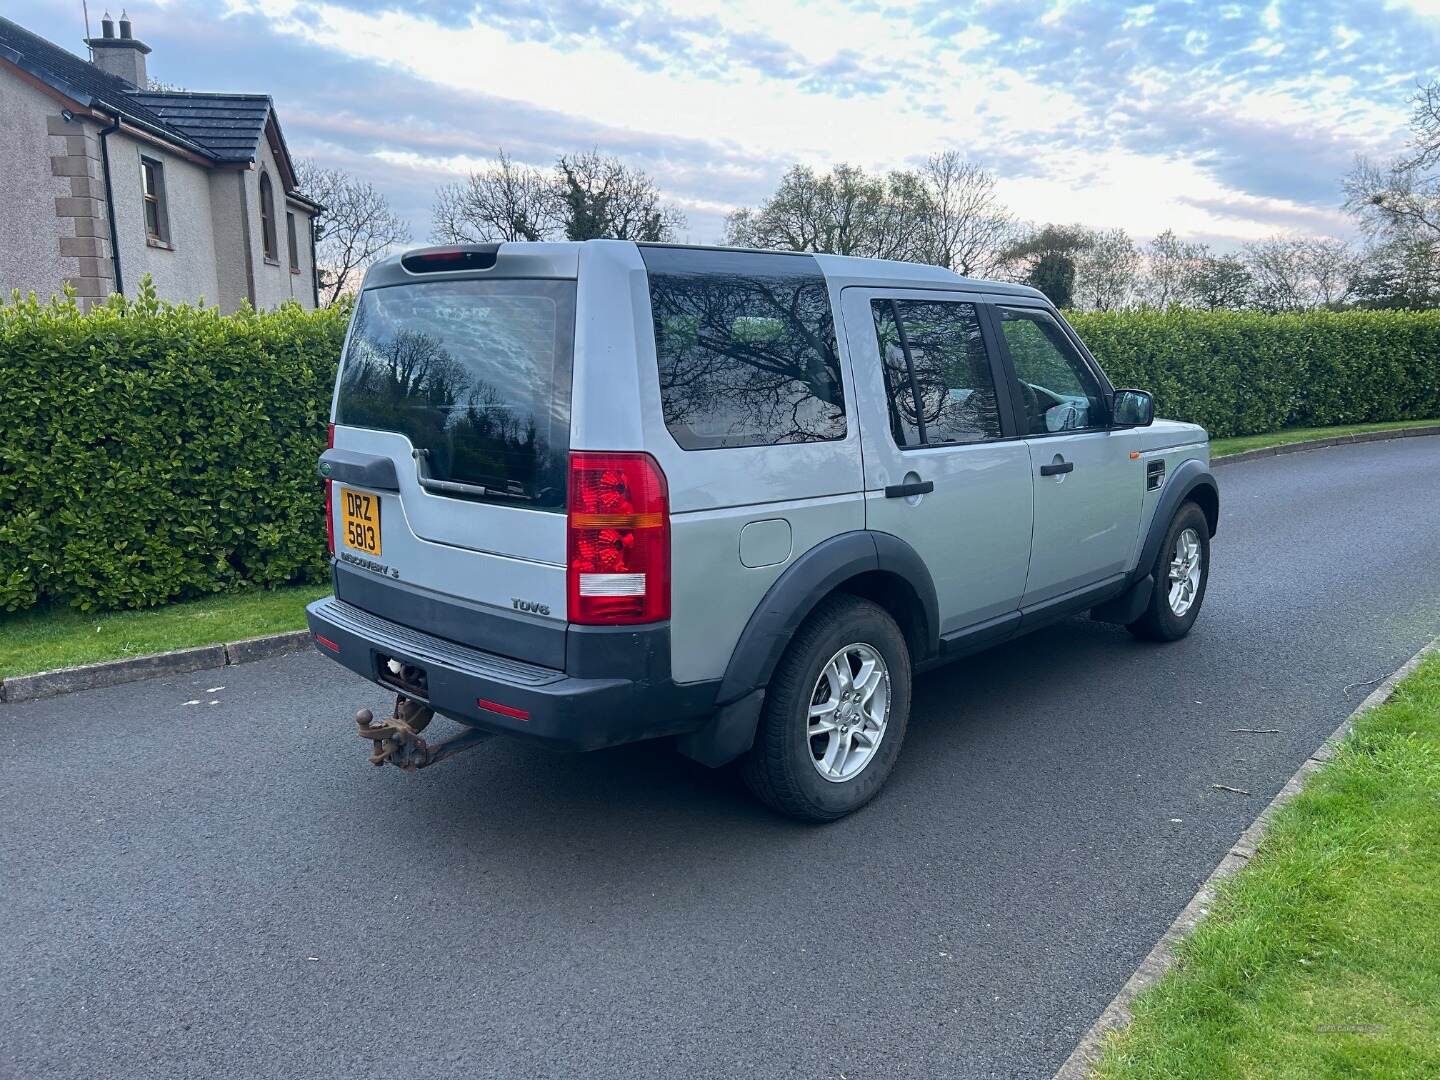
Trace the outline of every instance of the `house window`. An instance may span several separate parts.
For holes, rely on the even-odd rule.
[[[295,213],[287,212],[286,216],[289,263],[292,273],[300,273]]]
[[[264,257],[269,262],[278,263],[278,249],[274,205],[272,187],[268,174],[262,173],[260,180],[260,203],[263,251]]]
[[[165,193],[163,166],[158,160],[141,157],[142,190],[146,235],[152,241],[163,244],[169,242],[170,235]]]

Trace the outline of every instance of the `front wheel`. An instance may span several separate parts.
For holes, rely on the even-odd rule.
[[[1201,508],[1193,502],[1185,502],[1173,519],[1151,572],[1154,582],[1150,603],[1145,613],[1127,627],[1137,638],[1155,641],[1175,641],[1187,635],[1199,614],[1208,582],[1210,546],[1208,522]]]
[[[903,636],[888,612],[866,599],[842,594],[824,600],[797,632],[771,679],[755,744],[742,768],[747,784],[763,802],[786,815],[810,822],[829,822],[852,812],[875,796],[887,778],[900,751],[908,721],[911,685],[910,656]]]

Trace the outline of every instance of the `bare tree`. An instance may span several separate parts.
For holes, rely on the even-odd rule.
[[[1271,312],[1295,311],[1340,304],[1350,296],[1357,270],[1357,262],[1348,245],[1342,241],[1324,238],[1278,235],[1244,247],[1244,263],[1253,280],[1253,294],[1256,305]]]
[[[1385,165],[1378,165],[1360,157],[1345,182],[1346,208],[1359,217],[1362,225],[1373,236],[1388,235],[1395,238],[1412,239],[1418,234],[1432,240],[1440,238],[1440,80],[1420,88],[1412,99],[1411,136],[1404,153]]]
[[[364,269],[391,248],[410,241],[409,226],[395,214],[384,195],[367,182],[362,182],[339,168],[322,168],[312,160],[302,159],[297,162],[296,174],[297,186],[301,192],[325,207],[314,220],[317,290],[322,306],[332,303],[348,290],[355,288]]]
[[[1344,303],[1350,296],[1360,269],[1360,261],[1348,242],[1332,238],[1316,238],[1305,241],[1303,257],[1312,301],[1318,306],[1332,307]]]
[[[1192,303],[1194,296],[1194,277],[1208,253],[1205,245],[1181,240],[1172,230],[1168,229],[1158,235],[1146,246],[1144,291],[1147,302],[1159,308]]]
[[[437,240],[449,243],[473,243],[493,241],[539,241],[556,237],[563,227],[562,208],[552,177],[539,169],[515,162],[501,149],[495,163],[463,180],[439,188],[432,211],[432,235]]]
[[[995,189],[995,177],[977,164],[965,160],[958,152],[952,150],[931,155],[919,173],[930,195],[924,240],[926,260],[966,276],[989,276],[997,270],[1001,252],[1015,240],[1015,223],[1012,215],[999,201]]]
[[[629,167],[618,159],[593,150],[582,154],[562,155],[555,165],[554,186],[563,215],[565,236],[572,240],[603,238],[654,242],[672,239],[687,224],[684,216],[677,208],[665,204],[653,179],[643,171]]]
[[[738,209],[727,218],[727,241],[735,245],[908,260],[924,260],[931,200],[924,180],[916,173],[904,171],[874,176],[855,166],[840,164],[824,175],[804,165],[794,165],[785,173],[775,192],[758,207]]]
[[[1106,311],[1126,306],[1130,301],[1138,284],[1140,255],[1133,241],[1122,227],[1092,232],[1087,245],[1080,249],[1075,256],[1075,285],[1074,298],[1078,304],[1095,310]]]

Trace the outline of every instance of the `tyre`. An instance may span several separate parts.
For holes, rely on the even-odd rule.
[[[796,633],[770,681],[754,745],[741,767],[745,780],[756,796],[778,812],[807,822],[828,822],[849,814],[875,797],[890,773],[905,737],[911,698],[911,663],[906,641],[891,615],[870,600],[838,593],[821,602]]]
[[[1147,610],[1139,619],[1127,626],[1138,639],[1154,641],[1175,641],[1187,635],[1199,614],[1207,587],[1210,559],[1209,526],[1203,511],[1194,502],[1185,502],[1171,522],[1151,572],[1155,584]]]

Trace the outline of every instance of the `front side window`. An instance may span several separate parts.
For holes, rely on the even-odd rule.
[[[336,423],[404,434],[422,458],[423,474],[430,479],[459,482],[484,491],[475,498],[545,510],[565,508],[576,285],[574,281],[499,279],[413,283],[361,292],[343,360],[336,402]]]
[[[273,262],[278,261],[275,214],[272,187],[268,174],[262,173],[259,186],[263,252],[265,259]]]
[[[845,404],[827,285],[813,257],[655,247],[641,247],[648,274],[663,413],[667,427],[680,446],[688,450],[769,445],[843,439],[846,433]]]
[[[142,156],[141,165],[142,193],[146,234],[149,239],[162,243],[169,243],[168,215],[165,198],[163,166],[160,162]]]
[[[1018,381],[1028,434],[1043,434],[1099,427],[1107,421],[1101,385],[1054,318],[1043,310],[999,307],[999,312],[1006,341]]]
[[[976,304],[950,301],[874,300],[872,307],[885,381],[890,426],[896,445],[901,448],[980,441],[1002,437],[996,388]]]

